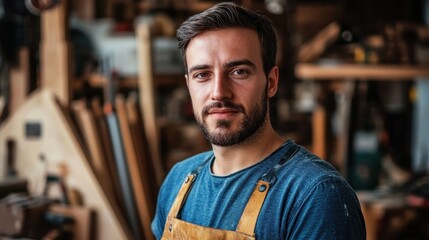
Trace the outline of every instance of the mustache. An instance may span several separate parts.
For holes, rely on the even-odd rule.
[[[244,108],[240,105],[239,104],[235,104],[229,101],[218,101],[208,105],[203,108],[202,113],[203,116],[207,115],[210,110],[216,108],[226,108],[233,109],[239,112],[244,113],[246,113],[245,112]]]

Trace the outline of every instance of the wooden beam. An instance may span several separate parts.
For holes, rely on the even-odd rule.
[[[100,143],[102,150],[102,154],[106,167],[108,176],[111,178],[113,193],[117,203],[123,214],[125,212],[125,208],[124,197],[121,190],[119,178],[117,171],[113,150],[112,143],[104,113],[102,109],[100,101],[97,97],[91,100],[91,109],[94,115],[97,131],[99,134]]]
[[[151,28],[149,24],[143,23],[137,26],[137,50],[138,70],[139,68],[138,77],[138,81],[141,112],[144,125],[145,131],[149,145],[150,152],[155,172],[157,188],[160,187],[165,175],[162,162],[161,161],[159,142],[159,128],[157,122],[157,118],[155,93],[153,73],[152,52],[152,45]]]
[[[127,161],[127,157],[124,148],[124,144],[121,133],[117,113],[113,111],[113,105],[111,109],[105,106],[105,110],[106,118],[112,142],[113,151],[120,183],[122,195],[123,195],[125,203],[125,213],[127,217],[130,228],[133,234],[133,239],[142,239],[141,231],[134,193],[133,189]]]
[[[314,110],[312,116],[312,152],[319,157],[326,160],[326,114],[325,109],[321,106],[317,106]]]
[[[124,148],[127,161],[128,171],[130,175],[132,187],[139,217],[142,229],[144,233],[145,239],[149,240],[154,239],[152,232],[150,227],[151,223],[153,207],[147,203],[151,201],[151,197],[146,195],[148,192],[145,188],[144,183],[150,179],[145,180],[142,170],[141,163],[142,159],[138,159],[136,150],[133,142],[131,130],[128,119],[126,105],[124,97],[121,95],[117,95],[115,99],[115,106],[117,113],[119,125],[123,141]],[[136,146],[139,147],[145,147],[143,146]]]
[[[41,85],[51,90],[59,99],[62,104],[68,105],[71,95],[71,81],[70,72],[71,74],[70,48],[68,40],[68,17],[67,0],[62,0],[59,4],[52,8],[46,10],[41,13],[41,42],[40,46],[41,76]]]
[[[30,77],[29,76],[30,67],[29,64],[29,48],[21,48],[19,52],[19,65],[11,68],[10,73],[10,88],[11,90],[9,108],[9,113],[12,114],[18,109],[18,107],[22,105],[25,101],[29,92]]]
[[[152,218],[153,217],[155,205],[157,199],[158,191],[159,190],[155,184],[153,184],[153,180],[155,179],[154,168],[151,160],[150,162],[149,146],[144,129],[139,106],[138,101],[138,94],[129,94],[126,104],[127,108],[127,116],[130,126],[133,140],[134,148],[136,149],[137,157],[139,161],[143,177],[144,177],[143,185],[146,196],[148,196],[148,203],[150,210],[149,212]]]
[[[376,64],[372,65],[358,64],[341,64],[329,65],[307,64],[301,63],[296,65],[295,70],[297,77],[304,80],[384,80],[388,81],[393,80],[413,80],[418,77],[425,77],[429,76],[429,65],[410,65]]]
[[[112,178],[108,169],[108,164],[102,150],[102,144],[100,136],[98,133],[94,115],[93,112],[88,109],[84,100],[77,100],[72,102],[72,107],[75,113],[76,119],[80,128],[89,155],[90,163],[98,179],[100,184],[103,188],[112,204],[117,204],[116,199],[114,195],[114,191]]]

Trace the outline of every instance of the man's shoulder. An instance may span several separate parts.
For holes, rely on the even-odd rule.
[[[299,151],[283,166],[279,168],[278,172],[278,178],[282,179],[289,184],[286,185],[295,187],[302,190],[306,189],[308,190],[316,185],[322,182],[331,181],[338,182],[347,187],[347,183],[341,174],[328,162],[320,158],[309,151],[305,148],[299,145]]]
[[[340,176],[339,172],[327,161],[320,158],[308,150],[301,146],[300,149],[289,164],[295,169],[294,172],[296,172],[298,176],[305,177],[319,178],[323,178],[327,176],[338,177]]]

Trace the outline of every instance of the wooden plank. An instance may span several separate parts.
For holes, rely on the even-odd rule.
[[[96,223],[97,235],[100,239],[131,239],[123,218],[116,214],[120,210],[110,204],[95,176],[67,118],[51,91],[42,88],[33,92],[19,110],[8,118],[0,127],[0,152],[6,152],[5,147],[7,139],[14,139],[16,143],[15,167],[19,177],[23,177],[29,180],[29,190],[32,195],[42,195],[45,182],[46,172],[59,174],[59,165],[67,167],[68,173],[64,180],[69,189],[76,189],[80,194],[86,207],[93,209],[99,216]],[[0,154],[0,174],[4,174],[3,168],[6,161],[4,154]],[[44,156],[42,161],[40,155]],[[0,179],[5,177],[0,175]]]
[[[337,145],[335,150],[333,162],[343,176],[347,177],[347,164],[349,147],[350,129],[351,106],[354,93],[355,89],[355,82],[344,82],[342,89],[337,92],[338,96],[342,96],[337,98],[338,102],[337,103],[338,108],[337,112],[339,121],[339,129],[337,139]]]
[[[54,7],[46,10],[41,13],[41,33],[40,56],[41,85],[49,89],[58,97],[62,104],[68,105],[71,94],[71,79],[70,75],[71,71],[70,56],[70,47],[68,41],[68,27],[67,0],[63,0]]]
[[[25,101],[29,92],[30,76],[29,77],[30,72],[29,59],[29,48],[21,48],[19,52],[19,65],[10,69],[10,88],[11,90],[9,106],[9,113],[12,114],[18,109],[18,107],[22,105]]]
[[[127,116],[125,100],[122,95],[117,95],[115,101],[115,105],[117,113],[121,134],[123,141],[124,148],[127,161],[128,171],[130,175],[132,186],[134,192],[134,196],[137,207],[137,211],[139,215],[140,222],[146,239],[154,239],[152,234],[150,225],[153,214],[151,214],[152,210],[149,205],[150,197],[146,195],[147,191],[144,191],[145,186],[144,185],[145,180],[143,176],[142,169],[137,158],[137,153],[134,147],[128,119]]]
[[[70,52],[69,46],[67,43],[63,43],[54,45],[44,42],[43,41],[40,48],[41,60],[41,85],[48,88],[52,90],[62,103],[66,105],[69,103],[71,93],[69,60]]]
[[[104,160],[107,174],[109,177],[112,184],[111,188],[112,188],[114,198],[122,213],[126,212],[125,211],[125,205],[120,185],[118,174],[116,170],[116,165],[114,157],[113,149],[111,140],[107,124],[100,102],[98,98],[94,98],[91,102],[91,108],[94,115],[97,129],[99,133],[100,142],[102,153],[102,157]]]
[[[140,94],[140,104],[143,122],[147,140],[148,140],[150,148],[151,159],[153,163],[158,188],[160,187],[164,178],[165,174],[161,161],[159,143],[159,129],[157,124],[155,92],[153,75],[151,33],[150,25],[145,23],[137,25],[137,56],[139,73],[138,71],[138,83]]]
[[[69,0],[61,0],[60,3],[51,8],[42,11],[41,16],[41,40],[47,43],[54,44],[61,42],[59,41],[64,41],[68,40],[69,35],[68,34],[68,6]]]
[[[358,64],[341,64],[329,65],[307,64],[301,63],[296,65],[295,70],[297,77],[304,80],[384,80],[388,81],[395,80],[414,80],[418,77],[425,77],[429,76],[429,65],[400,65],[376,64],[372,65]]]
[[[139,218],[137,214],[137,209],[131,182],[126,156],[124,150],[123,140],[120,132],[120,128],[118,118],[112,108],[105,108],[106,112],[105,112],[110,135],[111,137],[114,155],[121,188],[122,193],[124,198],[126,214],[130,228],[131,228],[135,240],[136,239],[142,239],[141,234]]]
[[[107,164],[104,159],[104,155],[102,152],[101,140],[99,135],[97,131],[97,127],[95,121],[93,113],[86,108],[86,102],[83,100],[74,105],[72,102],[72,107],[75,109],[76,117],[79,123],[80,123],[82,135],[88,149],[89,154],[90,162],[99,181],[105,192],[108,197],[111,204],[117,204],[115,196],[114,197],[113,182],[111,176],[110,177]]]
[[[320,157],[322,159],[326,159],[326,114],[325,109],[321,106],[317,106],[314,110],[312,114],[312,146],[312,152],[316,155]]]
[[[148,205],[151,210],[150,214],[153,216],[158,193],[158,189],[156,184],[154,170],[154,166],[150,160],[149,145],[145,134],[139,106],[138,101],[138,95],[130,93],[128,96],[126,104],[127,110],[127,116],[131,130],[134,145],[140,165],[142,169],[142,174],[145,180],[143,184],[148,186],[144,188],[145,192],[149,191],[146,195],[151,197],[151,201],[148,201]]]
[[[85,104],[84,100],[73,100],[75,101],[71,102],[70,109],[71,113],[70,114],[70,120],[74,122],[76,127],[75,132],[76,135],[78,135],[79,142],[81,143],[81,146],[83,150],[86,155],[90,165],[93,169],[93,165],[92,158],[90,157],[88,145],[83,135],[84,127],[83,121],[81,117],[81,112],[83,111],[84,105]]]
[[[147,141],[145,141],[145,137],[139,111],[138,100],[138,96],[131,94],[128,97],[126,102],[127,118],[130,128],[131,135],[134,149],[136,150],[136,154],[138,166],[141,173],[141,180],[142,188],[145,198],[146,213],[144,219],[143,217],[144,232],[147,239],[153,239],[150,226],[152,220],[154,216],[155,205],[157,193],[155,177],[153,173],[153,166],[149,160],[148,147]]]

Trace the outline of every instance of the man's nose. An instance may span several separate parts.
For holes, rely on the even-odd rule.
[[[211,95],[211,99],[214,100],[221,101],[226,99],[230,99],[232,97],[231,84],[230,79],[222,74],[216,74],[215,79],[214,77],[212,86]]]

